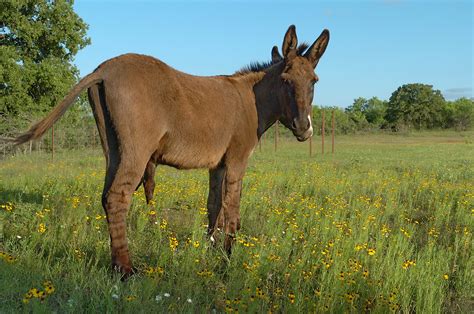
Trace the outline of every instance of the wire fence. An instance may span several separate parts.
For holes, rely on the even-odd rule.
[[[41,139],[29,142],[19,146],[15,146],[10,144],[3,144],[0,148],[0,154],[1,158],[14,155],[23,154],[30,154],[34,152],[49,153],[54,160],[54,154],[59,151],[87,149],[101,149],[101,143],[95,122],[91,116],[85,117],[87,118],[72,122],[67,119],[53,126]],[[316,136],[320,135],[321,141],[321,153],[325,154],[325,139],[326,133],[331,133],[331,152],[335,153],[335,135],[337,132],[336,128],[334,111],[331,111],[331,117],[329,129],[326,123],[326,118],[325,111],[322,111],[321,120],[313,120],[313,129]],[[284,127],[277,121],[260,139],[258,146],[260,151],[262,151],[262,144],[271,141],[274,147],[274,151],[278,151],[282,138],[293,138],[292,133]],[[308,152],[311,157],[314,153],[313,141],[316,141],[316,137],[311,137],[308,141]]]

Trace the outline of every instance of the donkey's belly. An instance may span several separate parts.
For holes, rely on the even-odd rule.
[[[212,168],[215,168],[221,160],[226,150],[226,145],[218,145],[218,143],[208,143],[201,140],[197,140],[193,142],[187,141],[170,141],[160,150],[155,154],[157,163],[168,165],[180,169]]]

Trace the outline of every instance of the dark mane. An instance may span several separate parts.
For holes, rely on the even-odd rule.
[[[259,72],[264,70],[281,61],[282,61],[282,59],[277,61],[269,60],[271,61],[257,62],[252,62],[249,64],[243,67],[239,70],[234,73],[237,74],[244,74],[254,72]],[[297,55],[299,56],[303,55],[309,46],[307,43],[303,42],[298,46],[297,51]]]

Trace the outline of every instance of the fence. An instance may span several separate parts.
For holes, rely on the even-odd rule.
[[[321,136],[321,154],[325,154],[325,134],[326,130],[325,119],[325,110],[322,110],[321,126],[319,129]],[[334,110],[331,110],[331,153],[335,153],[335,131],[336,133],[335,124],[335,119]],[[273,134],[274,150],[277,152],[280,139],[278,138],[280,137],[279,122],[277,121],[274,126]],[[268,133],[272,132],[267,132],[262,135],[259,142],[259,150],[262,151],[262,143],[265,142],[268,137]],[[313,154],[313,137],[310,137],[308,142],[309,152],[310,158]]]
[[[3,145],[1,150],[3,158],[9,155],[21,153],[22,154],[27,154],[35,151],[39,151],[45,153],[50,153],[53,160],[56,150],[69,150],[89,148],[97,149],[101,148],[100,140],[94,120],[91,116],[90,119],[86,119],[75,125],[68,124],[67,122],[59,123],[51,128],[40,140],[30,142],[19,147]],[[273,127],[262,136],[259,142],[259,150],[262,151],[262,143],[269,139],[273,139],[274,147],[274,151],[277,151],[280,142],[280,138],[282,131],[288,136],[290,136],[290,131],[280,130],[280,123],[277,121]],[[318,131],[321,135],[321,154],[325,154],[325,137],[326,133],[325,114],[325,110],[322,110],[321,123],[312,123],[315,130],[315,135]],[[334,110],[331,110],[331,152],[335,153],[335,123]],[[309,156],[313,156],[313,144],[314,138],[312,137],[308,140]]]

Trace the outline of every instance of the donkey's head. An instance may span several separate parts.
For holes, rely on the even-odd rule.
[[[282,115],[280,120],[286,127],[290,129],[299,141],[305,141],[314,134],[310,117],[315,84],[318,80],[317,75],[313,71],[324,53],[329,41],[329,32],[326,28],[313,44],[303,54],[299,48],[296,33],[295,26],[291,25],[287,31],[283,41],[282,50],[283,56],[280,55],[276,46],[272,49],[272,62],[275,63],[279,61],[283,61],[283,70],[280,75],[281,83],[281,87],[278,93],[278,100],[282,109]]]

